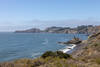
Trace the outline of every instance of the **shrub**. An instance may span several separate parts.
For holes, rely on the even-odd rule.
[[[54,52],[50,51],[45,52],[41,57],[43,58],[50,57],[55,57],[56,56]]]
[[[48,51],[46,52],[41,56],[42,58],[53,57],[66,58],[72,57],[68,54],[64,53],[60,51],[52,52],[53,51]]]
[[[72,57],[68,54],[64,53],[60,51],[57,51],[55,52],[59,58],[67,58]]]

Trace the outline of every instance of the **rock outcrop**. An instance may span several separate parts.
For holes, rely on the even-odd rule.
[[[79,44],[83,41],[80,39],[75,37],[71,40],[66,42],[57,42],[60,44]]]

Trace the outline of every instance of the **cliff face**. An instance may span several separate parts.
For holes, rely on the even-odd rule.
[[[82,25],[83,26],[79,26],[75,28],[65,27],[49,27],[44,30],[37,29],[35,28],[27,30],[21,31],[15,31],[18,33],[38,33],[42,32],[51,33],[61,33],[74,34],[92,34],[96,32],[100,31],[100,26],[94,26],[90,25],[86,26]]]
[[[45,28],[44,32],[55,33],[77,33],[77,31],[68,27],[50,27],[46,29]]]
[[[90,25],[86,26],[82,25],[83,26],[79,26],[75,28],[65,27],[50,27],[44,30],[44,32],[55,33],[66,33],[71,34],[69,33],[76,34],[74,33],[78,34],[76,33],[83,34],[92,34],[96,32],[100,31],[100,26],[94,26]]]

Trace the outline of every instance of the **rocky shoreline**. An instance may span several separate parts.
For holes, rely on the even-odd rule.
[[[60,49],[60,51],[62,51],[64,53],[70,54],[74,51],[72,50],[78,45],[74,44],[70,44],[70,46],[66,46],[64,49]]]
[[[67,44],[65,45],[70,44],[79,44],[83,41],[81,39],[77,38],[74,36],[75,37],[71,40],[66,42],[57,42],[60,44]]]
[[[71,47],[68,47],[66,49],[62,50],[62,52],[67,53],[70,52],[69,54],[70,54],[75,57],[75,55],[78,55],[76,53],[79,53],[80,50],[81,50],[88,45],[87,44],[85,44],[86,43],[85,40],[82,41],[81,39],[75,37],[71,40],[66,42],[58,42],[59,44],[62,44],[62,45],[70,45]],[[85,43],[84,42],[85,42]]]

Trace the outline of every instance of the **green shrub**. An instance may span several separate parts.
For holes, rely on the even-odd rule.
[[[60,51],[52,52],[53,51],[48,51],[46,52],[41,56],[42,58],[53,57],[66,58],[72,57],[68,54],[64,53]]]
[[[58,57],[61,58],[67,58],[71,57],[69,54],[61,52],[62,51],[57,51],[55,52]]]
[[[45,52],[41,57],[43,58],[50,57],[55,57],[57,55],[55,53],[51,51],[49,51]]]

